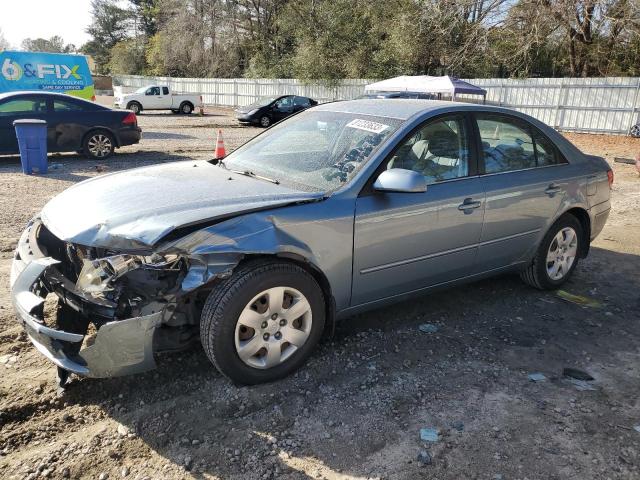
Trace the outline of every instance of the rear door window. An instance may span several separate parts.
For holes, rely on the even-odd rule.
[[[531,125],[526,122],[516,118],[498,114],[475,114],[481,142],[481,153],[484,164],[484,172],[488,174],[528,169],[567,163],[552,141]]]
[[[54,99],[53,104],[54,112],[58,113],[67,112],[79,112],[85,110],[82,106],[74,102],[60,99]]]
[[[476,118],[482,147],[481,151],[484,162],[485,173],[495,173],[533,168],[537,165],[533,138],[527,125],[513,118],[497,115],[486,115],[478,114]]]
[[[304,97],[296,96],[294,100],[294,106],[305,107],[305,108],[310,106],[310,102],[308,98]]]

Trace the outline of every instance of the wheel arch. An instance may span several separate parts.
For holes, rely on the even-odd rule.
[[[575,217],[580,222],[582,229],[581,247],[579,254],[579,258],[584,258],[588,255],[590,247],[591,220],[588,211],[581,207],[572,207],[564,212],[557,218],[560,218],[564,215],[569,214]]]

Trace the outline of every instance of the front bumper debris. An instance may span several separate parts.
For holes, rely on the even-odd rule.
[[[31,341],[38,351],[60,368],[83,376],[101,378],[133,374],[156,368],[153,353],[153,339],[155,331],[162,321],[162,311],[149,315],[104,323],[98,330],[93,343],[82,348],[85,335],[65,331],[47,326],[38,316],[42,309],[45,300],[40,285],[47,270],[60,262],[50,257],[24,257],[26,249],[19,243],[18,254],[12,263],[11,278],[11,296],[16,313]],[[23,235],[21,243],[29,236]]]

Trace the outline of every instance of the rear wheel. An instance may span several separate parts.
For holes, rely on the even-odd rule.
[[[521,274],[521,278],[530,285],[539,289],[554,289],[559,287],[569,279],[579,261],[579,253],[582,248],[583,235],[582,226],[576,217],[570,214],[565,214],[555,222],[544,237],[532,262]]]
[[[193,105],[188,102],[185,102],[180,105],[180,113],[187,115],[192,113],[193,111]]]
[[[86,157],[93,159],[105,159],[109,157],[113,154],[115,148],[115,144],[113,136],[109,132],[102,130],[89,133],[85,138],[83,145],[83,152]]]
[[[320,339],[325,324],[325,314],[323,293],[314,278],[302,268],[292,264],[275,261],[249,264],[235,272],[233,276],[220,284],[211,292],[204,307],[201,319],[201,340],[206,354],[219,371],[236,383],[245,384],[257,384],[276,380],[289,374],[301,366],[310,355]]]

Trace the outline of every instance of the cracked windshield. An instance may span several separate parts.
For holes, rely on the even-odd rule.
[[[357,114],[322,111],[309,111],[297,115],[292,119],[277,125],[228,156],[224,161],[225,166],[232,170],[244,172],[285,184],[292,184],[297,188],[309,191],[329,191],[337,189],[352,178],[355,174],[370,158],[375,149],[390,135],[397,129],[401,122],[397,119]]]

